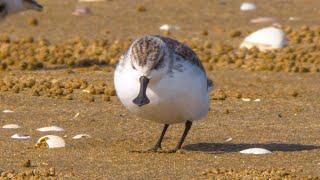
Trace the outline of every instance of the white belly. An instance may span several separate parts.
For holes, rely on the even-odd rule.
[[[199,120],[207,114],[209,107],[209,102],[207,86],[207,79],[204,72],[189,64],[188,66],[183,72],[173,72],[172,77],[168,75],[164,77],[158,82],[153,82],[151,78],[146,93],[150,101],[149,104],[140,107],[133,103],[132,100],[137,97],[140,85],[134,70],[125,69],[120,72],[116,70],[114,80],[116,92],[121,102],[132,112],[143,118],[160,123],[168,124],[181,123],[188,120],[190,121]]]

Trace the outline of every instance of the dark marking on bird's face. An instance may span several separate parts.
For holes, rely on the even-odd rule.
[[[162,46],[161,47],[162,42],[161,40],[155,37],[151,36],[146,36],[141,38],[134,42],[131,49],[131,56],[133,67],[135,64],[141,67],[146,67],[151,70],[157,67],[160,67],[160,65],[164,55],[163,51]]]
[[[150,103],[150,101],[147,96],[146,93],[147,88],[149,81],[149,79],[147,77],[143,76],[141,76],[139,80],[140,82],[140,88],[138,96],[133,100],[133,103],[139,106],[140,107],[146,105]]]

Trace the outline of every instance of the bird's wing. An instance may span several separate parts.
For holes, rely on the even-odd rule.
[[[175,40],[170,38],[157,35],[156,37],[160,38],[160,39],[168,45],[174,52],[175,53],[182,57],[184,60],[188,61],[192,64],[196,65],[198,67],[202,70],[204,71],[204,68],[201,62],[194,51],[191,48],[184,44]]]

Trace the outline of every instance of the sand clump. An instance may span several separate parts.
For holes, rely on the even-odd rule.
[[[319,51],[320,47],[319,41],[320,37],[320,28],[311,28],[307,26],[303,26],[295,29],[291,27],[284,27],[283,29],[288,38],[288,43],[287,47],[266,52],[261,52],[258,48],[245,49],[247,48],[239,49],[236,43],[213,43],[207,40],[194,39],[183,41],[194,49],[203,63],[205,68],[209,71],[217,69],[243,69],[251,71],[270,71],[281,72],[304,73],[315,73],[320,72],[320,55]],[[19,40],[13,40],[8,36],[2,35],[0,38],[0,56],[1,60],[0,67],[1,71],[24,70],[32,70],[62,68],[70,68],[89,67],[88,71],[102,70],[100,67],[114,67],[122,53],[126,51],[129,46],[132,42],[132,39],[111,42],[107,40],[95,40],[89,41],[78,38],[59,44],[52,44],[43,38],[36,41],[31,37],[23,38]],[[245,31],[237,30],[230,33],[231,38],[241,38]]]
[[[296,170],[278,169],[269,169],[265,170],[255,169],[254,168],[250,169],[241,169],[239,170],[233,169],[217,168],[213,168],[215,169],[208,170],[202,173],[202,175],[207,177],[210,179],[297,179]],[[319,177],[308,176],[306,177],[301,177],[299,178],[314,180],[319,179]]]
[[[60,173],[59,175],[57,174],[55,169],[54,167],[46,168],[37,168],[31,169],[32,167],[30,163],[30,160],[26,161],[29,163],[25,164],[22,164],[24,168],[29,168],[20,172],[13,170],[9,170],[1,171],[0,169],[0,179],[2,180],[9,179],[60,179],[57,177],[67,177],[67,176]],[[71,175],[67,175],[70,177],[71,177]]]
[[[21,78],[12,77],[8,77],[0,81],[0,92],[9,92],[16,93],[27,92],[27,94],[38,97],[41,96],[52,98],[56,98],[69,100],[73,100],[75,97],[75,95],[79,95],[86,97],[90,96],[91,97],[95,95],[99,95],[104,96],[105,101],[110,101],[110,96],[115,96],[116,94],[113,85],[107,85],[106,83],[100,82],[92,84],[88,84],[90,83],[84,79],[75,78],[67,79],[56,79],[52,78],[46,79],[42,79],[19,77]]]

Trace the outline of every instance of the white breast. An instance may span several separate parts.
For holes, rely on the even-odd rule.
[[[191,121],[200,119],[207,114],[209,107],[209,103],[207,85],[207,79],[205,73],[199,68],[186,61],[179,64],[183,65],[178,69],[181,71],[175,70],[161,79],[161,80],[155,83],[151,79],[146,93],[151,102],[145,106],[139,107],[131,101],[138,95],[140,85],[139,82],[139,74],[129,67],[123,69],[118,67],[115,72],[114,82],[118,97],[125,106],[132,112],[143,118],[160,123],[172,124],[184,122],[188,120]]]

